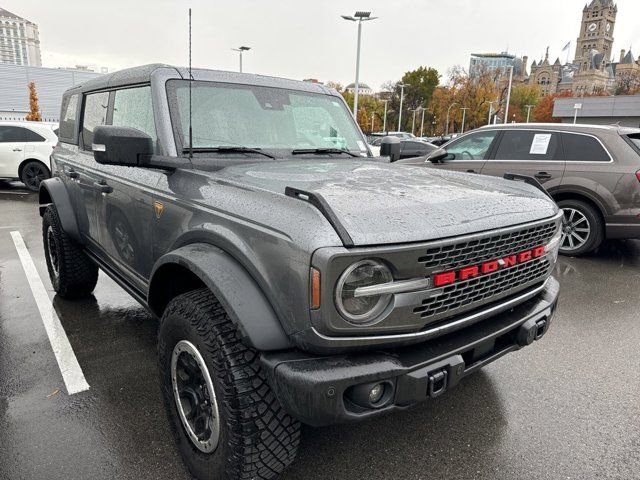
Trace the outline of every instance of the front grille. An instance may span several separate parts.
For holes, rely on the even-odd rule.
[[[501,258],[540,246],[546,245],[552,237],[556,229],[556,223],[553,221],[520,230],[486,237],[479,239],[429,248],[424,256],[422,256],[417,260],[430,272],[436,272],[442,270],[452,270],[461,267],[476,265],[484,262]]]
[[[528,285],[532,285],[546,278],[549,273],[550,265],[549,261],[545,257],[521,264],[505,270],[501,270],[485,276],[475,278],[444,287],[439,295],[423,300],[421,306],[414,308],[413,312],[432,323],[442,318],[451,316],[457,313],[474,308],[479,305],[488,303],[492,300]]]

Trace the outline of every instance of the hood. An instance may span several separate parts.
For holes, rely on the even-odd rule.
[[[228,167],[211,174],[219,181],[228,182],[245,188],[260,189],[283,195],[286,187],[292,187],[322,196],[357,246],[392,244],[433,240],[515,225],[553,216],[558,211],[555,203],[534,187],[520,182],[473,174],[435,170],[430,168],[391,164],[359,159],[341,159],[328,161],[297,160],[260,163]],[[291,198],[292,203],[303,201]]]

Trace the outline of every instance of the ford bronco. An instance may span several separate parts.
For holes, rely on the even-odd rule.
[[[373,156],[340,94],[321,85],[255,75],[148,65],[106,75],[70,89],[63,96],[59,141],[52,155],[53,178],[42,182],[39,196],[47,266],[53,286],[60,297],[77,299],[94,291],[100,269],[160,319],[158,336],[159,370],[163,398],[175,441],[188,468],[197,478],[275,478],[294,459],[299,442],[301,422],[314,426],[362,420],[403,409],[444,393],[468,375],[508,353],[531,344],[547,333],[560,291],[552,273],[558,254],[562,214],[554,202],[534,186],[518,181],[394,164]]]

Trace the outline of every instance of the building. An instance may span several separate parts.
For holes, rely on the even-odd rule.
[[[40,47],[39,33],[37,25],[4,9],[0,8],[0,63],[4,64],[25,65],[38,67],[42,65]]]
[[[374,93],[373,91],[367,84],[363,83],[359,83],[358,88],[359,95],[371,95]],[[355,83],[350,83],[345,87],[345,91],[349,92],[350,93],[355,93]]]
[[[34,81],[36,88],[43,121],[59,121],[62,93],[72,86],[82,83],[101,75],[97,73],[67,69],[55,69],[20,65],[0,64],[0,120],[23,120],[29,111],[29,100],[28,83]]]
[[[526,75],[528,57],[519,58],[507,52],[499,53],[472,53],[471,56],[469,70],[469,77],[476,78],[483,73],[487,73],[494,74],[498,71],[502,71],[509,67],[514,66],[514,77],[518,77]]]
[[[618,63],[612,57],[614,39],[613,35],[618,11],[617,5],[611,0],[593,0],[584,7],[573,61],[564,65],[557,59],[551,64],[549,57],[548,48],[544,59],[539,62],[532,62],[528,83],[534,85],[539,85],[544,96],[564,91],[572,91],[578,96],[606,93],[625,93],[633,90],[634,84],[640,86],[640,58],[636,59],[631,52],[622,51]]]
[[[573,123],[577,111],[577,123],[606,125],[617,124],[622,126],[640,128],[640,95],[620,95],[618,96],[605,96],[566,98],[557,98],[554,103],[553,116],[560,119],[564,123]]]

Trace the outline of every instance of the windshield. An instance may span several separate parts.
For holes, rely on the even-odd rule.
[[[234,146],[273,150],[292,151],[302,149],[337,149],[346,150],[356,153],[366,153],[366,148],[351,116],[341,99],[328,95],[259,86],[194,81],[192,87],[192,114],[193,148],[200,149]],[[173,80],[168,82],[169,103],[174,128],[183,148],[189,147],[189,82],[185,80]]]

